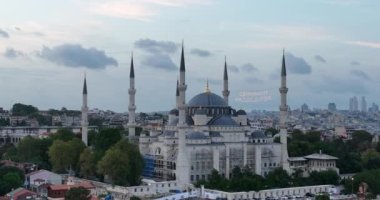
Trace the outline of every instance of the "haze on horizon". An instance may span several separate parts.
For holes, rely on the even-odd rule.
[[[369,105],[373,102],[380,103],[378,90],[380,71],[380,29],[378,25],[380,2],[368,0],[328,0],[302,1],[290,0],[278,1],[274,0],[234,1],[220,0],[74,0],[60,1],[38,0],[33,1],[13,0],[4,0],[0,11],[0,107],[8,109],[16,102],[34,105],[41,109],[56,108],[80,109],[84,71],[87,75],[90,108],[110,109],[119,112],[127,111],[128,102],[129,72],[130,58],[133,50],[136,79],[136,98],[137,112],[169,110],[175,106],[175,89],[180,57],[180,44],[184,38],[187,82],[187,101],[196,94],[203,92],[208,78],[212,92],[221,96],[224,59],[226,55],[229,71],[230,103],[232,107],[249,111],[255,109],[278,110],[281,60],[283,48],[285,48],[288,72],[288,103],[292,109],[306,103],[311,107],[326,108],[329,102],[336,102],[338,109],[347,109],[350,96],[365,96]],[[254,93],[260,96],[255,102],[243,102],[238,100],[244,93]]]

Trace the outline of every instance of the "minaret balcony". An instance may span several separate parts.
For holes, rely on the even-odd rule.
[[[180,84],[178,87],[179,90],[181,91],[185,91],[187,89],[187,85],[185,84]]]
[[[288,88],[286,87],[282,87],[280,88],[279,89],[280,93],[282,94],[286,93],[285,94],[288,92]]]
[[[136,89],[129,89],[128,91],[130,95],[134,95],[136,93]]]

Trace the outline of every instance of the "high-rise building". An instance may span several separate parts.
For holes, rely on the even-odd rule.
[[[366,100],[364,96],[362,96],[361,101],[361,111],[363,112],[367,112],[367,105]]]
[[[301,112],[309,112],[310,110],[307,104],[305,102],[301,107]]]
[[[379,111],[379,107],[376,103],[372,103],[372,105],[369,109],[369,112],[378,112]]]
[[[354,96],[353,99],[353,111],[358,111],[359,109],[359,105],[358,100],[356,96]]]
[[[356,96],[355,96],[349,99],[349,111],[358,111],[358,100]]]
[[[329,103],[328,106],[328,110],[331,111],[336,111],[337,109],[336,108],[336,104],[334,103]]]

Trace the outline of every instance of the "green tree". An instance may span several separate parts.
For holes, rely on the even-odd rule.
[[[324,185],[329,184],[334,185],[338,185],[340,178],[336,171],[330,170],[326,170],[328,171],[322,171],[318,172],[314,171],[310,173],[309,178],[310,184],[313,185]]]
[[[96,170],[96,163],[95,156],[93,152],[90,148],[85,148],[87,149],[84,149],[80,156],[79,162],[80,166],[80,173],[83,177],[87,178],[95,176]]]
[[[90,191],[82,187],[73,187],[75,188],[71,188],[66,192],[65,196],[65,200],[90,200],[91,198]]]
[[[83,142],[77,138],[75,138],[67,142],[60,140],[55,140],[52,145],[49,149],[49,157],[54,171],[59,172],[66,172],[64,171],[70,168],[76,168],[79,160],[79,157],[85,146]]]
[[[268,188],[283,188],[291,186],[289,182],[291,179],[287,172],[281,168],[278,168],[272,171],[267,174],[265,182]]]
[[[317,200],[330,200],[330,198],[328,194],[321,194],[323,195],[318,195],[314,198]]]
[[[67,129],[60,129],[55,133],[50,135],[50,138],[54,140],[58,140],[67,141],[71,140],[76,137],[74,133],[71,130]]]
[[[120,133],[120,129],[119,129],[107,128],[109,129],[104,129],[100,130],[100,132],[95,135],[94,146],[95,150],[99,151],[104,152],[110,148],[113,145],[120,141],[122,137]]]
[[[11,111],[12,109],[12,115],[15,116],[28,116],[35,113],[38,113],[38,108],[35,107],[31,105],[27,105],[19,103],[17,103],[13,105]]]
[[[15,167],[0,167],[0,196],[1,196],[9,192],[13,189],[15,189],[22,186],[24,178],[24,173],[19,169]]]
[[[114,184],[121,185],[138,185],[140,182],[140,177],[142,172],[143,164],[143,160],[141,155],[136,145],[129,143],[125,140],[121,140],[116,144],[112,147],[106,151],[106,153],[102,159],[98,163],[98,173],[109,176]]]
[[[368,188],[367,191],[375,195],[379,195],[380,193],[380,169],[376,169],[372,170],[366,170],[362,172],[358,173],[354,176],[353,187],[354,192],[358,190],[360,184],[364,182],[364,183],[368,184]],[[352,187],[351,183],[352,184],[351,180],[347,181],[346,181],[344,185],[346,193],[351,193]]]

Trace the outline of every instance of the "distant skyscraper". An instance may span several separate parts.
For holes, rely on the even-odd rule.
[[[353,111],[353,98],[350,98],[349,101],[349,111]]]
[[[364,96],[362,96],[361,101],[361,111],[363,112],[367,112],[367,105],[366,100]]]
[[[336,111],[336,104],[334,103],[329,103],[328,106],[328,110],[331,111]]]
[[[353,99],[353,111],[358,111],[359,109],[358,110],[359,105],[358,100],[356,96],[354,96]]]
[[[310,111],[308,106],[305,102],[301,107],[301,112],[306,112]]]
[[[358,106],[359,108],[358,101],[358,100],[356,96],[355,96],[349,99],[349,111],[358,111]]]
[[[379,111],[379,107],[376,103],[372,103],[372,105],[369,109],[370,112],[378,112]]]

